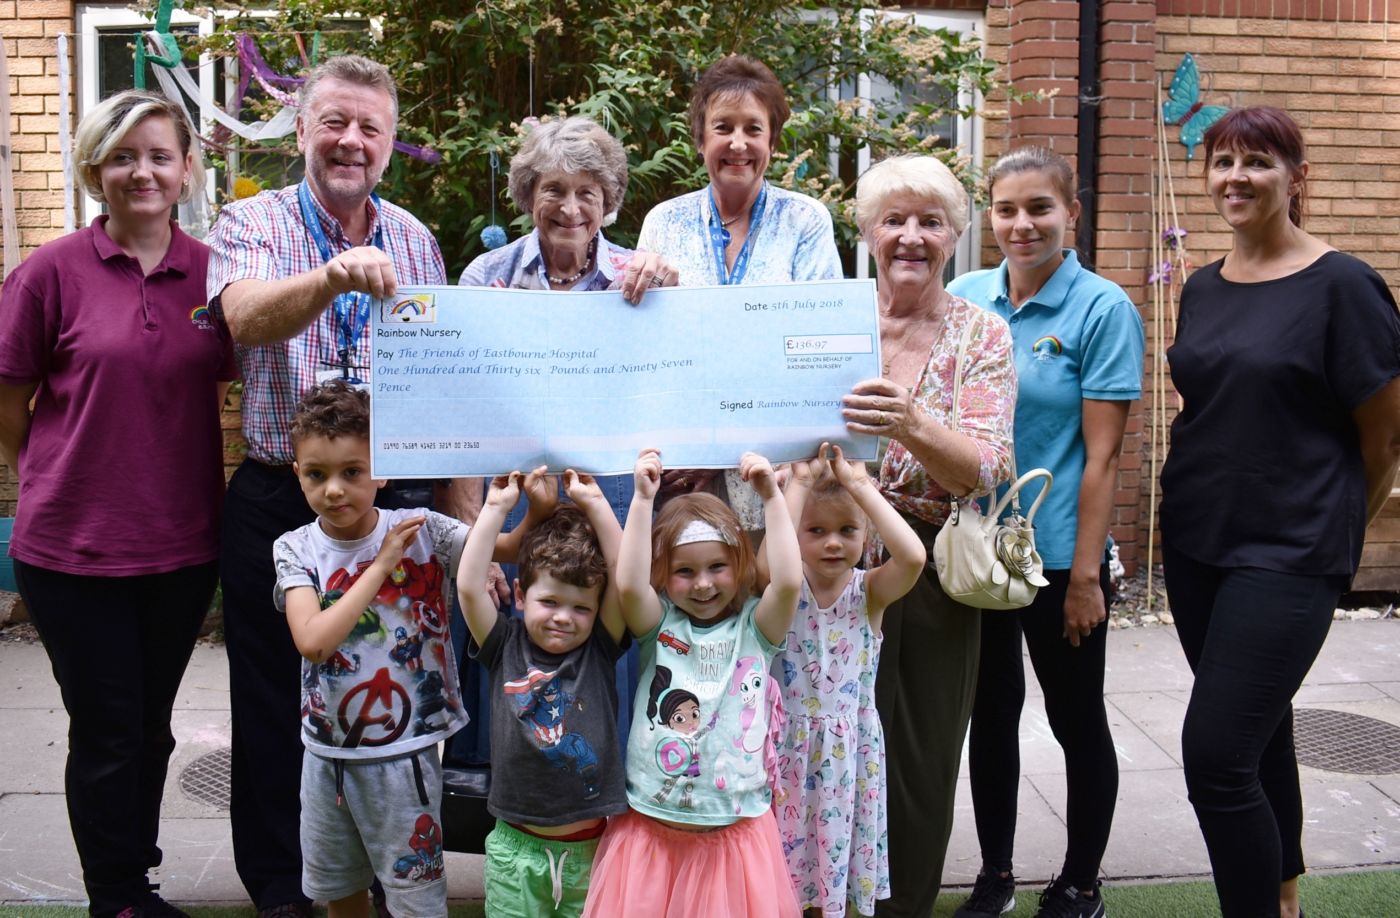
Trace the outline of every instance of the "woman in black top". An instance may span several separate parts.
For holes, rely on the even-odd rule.
[[[1183,289],[1176,341],[1167,354],[1183,407],[1172,427],[1171,451],[1162,475],[1161,521],[1167,594],[1195,681],[1183,728],[1183,759],[1188,790],[1208,848],[1224,918],[1300,915],[1296,879],[1304,870],[1301,848],[1302,806],[1293,742],[1291,700],[1325,640],[1336,602],[1357,570],[1365,529],[1390,494],[1400,456],[1400,316],[1387,285],[1369,266],[1301,230],[1307,166],[1299,127],[1282,110],[1260,107],[1232,111],[1205,134],[1207,192],[1234,234],[1231,252],[1194,274]]]

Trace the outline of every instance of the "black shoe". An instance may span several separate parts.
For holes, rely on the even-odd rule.
[[[291,902],[264,908],[258,910],[258,918],[313,918],[313,908],[311,902]]]
[[[996,918],[1015,909],[1015,877],[1008,872],[1006,876],[1002,876],[996,871],[984,867],[978,874],[969,898],[954,913],[953,918]]]
[[[1104,918],[1105,910],[1102,896],[1100,890],[1102,882],[1096,880],[1089,896],[1062,878],[1055,878],[1040,896],[1038,910],[1035,914],[1035,918]]]
[[[189,914],[168,902],[158,895],[159,884],[148,884],[150,888],[140,903],[139,910],[143,918],[192,918]]]

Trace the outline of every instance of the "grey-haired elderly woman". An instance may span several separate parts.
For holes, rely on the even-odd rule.
[[[943,163],[930,156],[908,155],[889,158],[871,167],[858,181],[855,218],[876,265],[882,360],[882,378],[860,382],[843,400],[848,430],[880,437],[884,447],[877,482],[880,491],[929,546],[948,517],[953,499],[986,494],[1009,476],[1016,387],[1010,328],[1002,318],[944,290],[943,273],[967,220],[967,192]],[[886,740],[890,897],[876,903],[878,918],[928,915],[938,894],[952,820],[961,749],[971,715],[979,659],[980,613],[945,595],[932,564],[913,590],[886,610],[875,698]],[[954,381],[959,383],[958,405],[953,404]]]
[[[529,234],[504,247],[479,256],[464,270],[459,285],[559,291],[619,290],[626,299],[636,304],[650,287],[676,285],[680,274],[658,254],[635,252],[608,241],[601,227],[614,221],[628,184],[627,158],[622,144],[593,120],[576,116],[542,123],[531,130],[510,163],[508,188],[515,205],[531,214],[535,227]],[[619,735],[626,737],[639,670],[639,657],[635,646],[618,662]],[[469,759],[484,759],[489,752],[489,706],[483,703],[449,755],[465,754]],[[624,518],[632,498],[632,475],[599,476],[597,481],[620,523]],[[521,510],[515,510],[507,525],[518,524]]]
[[[650,286],[675,286],[680,273],[657,254],[634,252],[611,243],[601,229],[615,220],[628,184],[628,165],[622,143],[590,119],[576,116],[540,124],[531,130],[510,163],[508,192],[518,208],[531,214],[535,229],[511,244],[479,256],[466,269],[458,282],[462,285],[562,291],[620,290],[627,299],[636,304]]]

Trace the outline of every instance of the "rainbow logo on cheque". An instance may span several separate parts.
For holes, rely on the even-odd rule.
[[[418,293],[399,298],[391,303],[386,302],[382,305],[381,323],[423,323],[427,324],[436,322],[436,309],[434,293]]]

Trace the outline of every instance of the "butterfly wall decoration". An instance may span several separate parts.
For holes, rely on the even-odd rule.
[[[1179,140],[1187,149],[1186,158],[1189,162],[1193,157],[1194,148],[1202,142],[1205,131],[1229,111],[1227,106],[1203,105],[1200,100],[1200,78],[1194,57],[1190,53],[1186,53],[1173,78],[1168,91],[1169,98],[1162,103],[1164,122],[1181,126]]]

